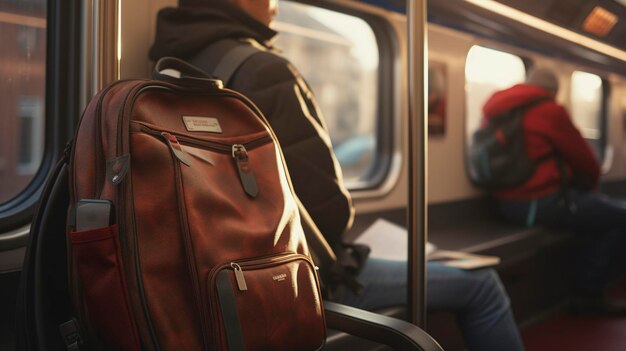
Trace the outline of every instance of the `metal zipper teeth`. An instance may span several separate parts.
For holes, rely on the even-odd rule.
[[[282,255],[274,257],[276,258],[270,258],[258,259],[240,260],[231,262],[233,263],[237,263],[242,269],[247,268],[247,270],[254,270],[261,269],[282,263],[298,260],[303,260],[310,264],[313,269],[314,267],[307,256],[300,254],[289,253]]]
[[[75,146],[78,139],[78,134],[81,128],[82,124],[84,120],[85,109],[80,119],[75,131],[74,144],[71,156],[70,163],[72,165],[70,175],[70,184],[76,184],[72,180],[76,178],[74,175],[75,167]],[[95,109],[96,117],[96,122],[99,126],[101,116],[99,115],[99,111],[101,108],[102,102],[105,96],[114,86],[118,85],[122,81],[117,81],[108,86],[104,89],[100,95]],[[72,188],[72,197],[75,197],[77,193],[76,189]],[[96,162],[102,157],[97,151],[96,153]],[[98,163],[96,163],[96,170],[98,169]],[[97,146],[95,150],[98,150]]]
[[[162,131],[151,128],[139,122],[141,132],[157,137],[158,139],[162,139],[161,132],[166,132],[175,136],[178,141],[184,144],[205,149],[210,149],[221,153],[232,154],[232,144],[218,142],[205,140],[191,137],[178,133],[164,130]],[[268,134],[242,144],[248,151],[271,142],[273,138]]]
[[[118,236],[127,236],[125,223],[126,221],[124,202],[129,201],[133,212],[130,217],[131,221],[130,226],[133,232],[132,234],[135,275],[145,321],[146,321],[151,341],[156,351],[160,351],[160,346],[156,334],[145,295],[145,289],[143,285],[143,280],[141,272],[141,265],[138,247],[137,228],[133,203],[134,199],[132,193],[126,194],[129,192],[127,188],[128,181],[124,181],[119,185],[118,192],[118,198],[125,201],[119,201],[118,212]],[[123,150],[123,125],[125,112],[129,97],[133,95],[129,111],[132,111],[132,105],[145,86],[147,81],[139,81],[137,85],[133,86],[125,96],[118,112],[117,133],[116,157],[122,156],[126,150]],[[128,248],[123,243],[123,250],[128,252]],[[126,241],[120,239],[121,244]],[[128,120],[130,124],[130,118]]]
[[[194,287],[194,292],[196,303],[199,307],[202,326],[202,337],[206,350],[209,346],[208,334],[204,331],[209,329],[208,323],[213,319],[204,306],[206,305],[196,267],[196,261],[190,234],[188,228],[188,221],[186,215],[186,208],[182,199],[182,177],[180,167],[182,167],[170,150],[170,155],[174,163],[174,169],[176,180],[176,189],[178,206],[179,218],[183,232],[183,236],[188,259],[188,269],[192,278],[192,283]],[[179,134],[171,134],[176,136],[178,141],[182,143],[227,154],[231,153],[232,148],[231,144],[221,143],[195,139],[190,137],[184,137]],[[258,146],[266,144],[272,140],[271,135],[264,135],[245,144],[247,149],[251,150]],[[163,142],[163,137],[159,131],[141,124],[140,130],[145,133]],[[243,265],[248,268],[248,263]],[[275,255],[271,255],[267,257],[272,257]],[[240,262],[246,262],[245,259]],[[287,255],[293,255],[292,253]]]
[[[135,261],[134,261],[137,278],[137,287],[139,291],[142,307],[148,328],[150,336],[156,351],[160,351],[160,346],[158,342],[147,303],[141,272],[141,266],[138,247],[138,240],[137,235],[133,235],[133,241]],[[134,194],[132,186],[130,196],[131,200],[130,205],[132,213],[132,219],[131,224],[133,229],[133,233],[137,233],[137,225],[134,212]],[[118,236],[120,235],[121,231],[118,226]],[[124,184],[119,184],[125,187],[125,181]]]
[[[222,328],[219,322],[219,315],[217,312],[219,309],[219,299],[215,297],[213,290],[216,284],[217,273],[224,269],[231,269],[230,263],[238,263],[242,269],[245,267],[249,270],[253,270],[260,269],[298,260],[306,261],[313,270],[315,269],[309,258],[305,255],[289,252],[288,253],[274,254],[247,259],[235,260],[222,264],[211,269],[208,275],[208,282],[209,286],[207,288],[208,292],[212,297],[209,302],[211,310],[210,316],[213,326],[220,326],[220,328],[213,328],[213,332],[215,339],[220,340],[220,344],[224,344],[222,336]]]
[[[206,330],[210,329],[207,324],[211,318],[207,315],[207,311],[201,306],[205,305],[200,282],[198,278],[195,255],[192,247],[190,234],[188,228],[188,221],[186,215],[186,208],[182,199],[182,177],[180,168],[181,166],[173,154],[169,152],[174,164],[174,169],[176,181],[176,189],[178,206],[179,218],[183,232],[183,237],[185,241],[185,248],[187,253],[187,257],[192,257],[187,261],[194,288],[194,292],[196,303],[199,307],[201,320],[203,326],[202,330]],[[177,139],[184,144],[190,144],[222,153],[231,154],[231,145],[225,143],[211,142],[203,140],[199,140],[189,137],[178,139],[179,134],[172,134],[177,135]],[[266,135],[249,142],[243,145],[249,145],[249,149],[253,149],[258,146],[266,144],[272,140],[271,136]],[[165,141],[159,131],[141,124],[141,131],[161,141]],[[205,348],[209,348],[208,334],[203,331],[202,334]]]
[[[213,91],[192,91],[182,92],[172,87],[164,85],[158,85],[151,83],[143,86],[134,93],[126,96],[119,112],[118,121],[118,136],[117,155],[118,157],[122,155],[124,151],[121,139],[122,131],[122,124],[124,112],[124,108],[130,95],[133,95],[129,107],[129,112],[132,112],[134,106],[139,96],[149,90],[163,90],[174,94],[192,96],[219,96],[235,98],[245,104],[255,115],[261,124],[269,127],[258,108],[248,99],[230,91],[217,88]],[[177,137],[193,139],[193,138],[174,133],[170,133]],[[230,154],[232,145],[215,142],[216,144],[227,145],[229,147],[228,151]],[[145,127],[149,128],[140,122],[136,122]],[[200,142],[207,142],[204,140],[196,140]],[[129,117],[128,123],[130,126],[131,121]],[[247,144],[243,145],[248,148]],[[249,147],[255,147],[254,145]]]
[[[131,112],[139,95],[149,90],[161,90],[169,92],[173,94],[179,94],[184,93],[189,95],[204,96],[212,96],[231,97],[236,99],[245,104],[255,115],[260,123],[266,127],[270,128],[259,109],[248,99],[230,91],[217,88],[213,91],[201,90],[190,90],[186,91],[182,88],[176,89],[170,86],[149,84],[150,85],[145,85],[134,94],[130,104],[129,112],[130,110]],[[121,135],[121,124],[123,111],[121,109],[118,122],[118,135]],[[121,156],[124,150],[121,144],[121,138],[118,138],[118,156]],[[189,137],[173,132],[167,132],[181,138],[188,138],[194,141],[194,138]],[[228,153],[231,153],[230,144],[221,144],[222,145],[229,145]],[[136,122],[145,127],[149,128],[140,122]],[[206,142],[203,140],[197,140],[201,142]],[[125,101],[122,106],[126,105],[126,101]],[[247,147],[247,143],[243,145]],[[214,143],[219,144],[219,141]],[[128,122],[130,125],[130,118]]]
[[[131,217],[132,239],[133,240],[134,266],[137,285],[144,315],[147,325],[152,343],[157,351],[160,351],[160,346],[156,334],[145,295],[145,290],[141,273],[141,265],[138,248],[137,227],[134,212],[134,207]],[[147,80],[138,81],[138,84],[132,87],[125,97],[118,111],[116,131],[117,137],[116,153],[115,158],[123,155],[129,150],[124,150],[123,133],[124,118],[126,111],[131,112],[135,102],[140,94],[150,87],[161,88],[161,86],[146,84]],[[126,236],[126,229],[124,216],[125,210],[123,205],[126,201],[119,201],[117,216],[118,220],[118,236]],[[118,193],[118,199],[129,200],[127,195],[127,180],[119,184]],[[128,251],[124,240],[120,239],[123,251]],[[134,201],[133,195],[129,193],[130,197],[130,201]],[[127,121],[130,125],[130,116]],[[128,98],[132,96],[130,103]]]
[[[206,327],[207,320],[206,311],[202,308],[203,302],[200,284],[196,267],[196,262],[195,253],[193,249],[193,245],[190,234],[186,208],[183,198],[183,185],[182,176],[179,163],[174,155],[170,152],[172,158],[175,176],[176,188],[176,193],[178,205],[178,213],[184,241],[185,245],[185,250],[187,258],[187,265],[192,281],[196,303],[200,311],[202,330]],[[205,333],[202,333],[203,339],[204,349],[207,349],[209,342]]]
[[[132,110],[137,99],[141,94],[149,90],[163,90],[175,94],[179,94],[182,92],[170,86],[162,85],[156,85],[152,83],[144,85],[132,94],[129,93],[126,97],[119,112],[117,131],[118,136],[117,155],[118,157],[122,155],[125,150],[123,150],[122,137],[122,125],[124,112],[124,108],[127,104],[128,97],[133,94],[133,96],[129,104],[129,112]],[[200,91],[192,90],[184,91],[184,89],[180,89],[185,93],[190,95],[205,96],[214,96],[233,97],[245,104],[256,116],[262,125],[269,127],[258,108],[249,100],[235,93],[217,88],[213,91],[202,90]],[[130,124],[130,117],[127,122]]]
[[[107,87],[99,99],[95,108],[96,120],[95,126],[96,126],[95,146],[96,152],[96,167],[95,171],[96,177],[96,183],[95,198],[100,198],[102,191],[105,175],[106,172],[102,172],[103,156],[104,151],[102,149],[101,122],[102,124],[102,109],[103,101],[107,93],[114,87],[126,81],[116,81]]]

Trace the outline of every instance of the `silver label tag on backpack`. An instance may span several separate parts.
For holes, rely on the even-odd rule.
[[[191,132],[201,132],[222,133],[222,129],[219,122],[217,118],[212,117],[192,116],[183,116],[183,121],[187,130]]]

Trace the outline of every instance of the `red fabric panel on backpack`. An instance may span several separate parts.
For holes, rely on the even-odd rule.
[[[91,327],[108,348],[120,350],[140,350],[139,339],[132,319],[122,267],[119,257],[119,245],[116,238],[117,226],[113,226],[78,232],[72,232],[71,237],[74,256],[74,263],[80,284],[83,300],[89,320],[93,322]]]

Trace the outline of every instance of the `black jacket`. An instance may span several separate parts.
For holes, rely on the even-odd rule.
[[[215,48],[215,54],[210,56],[202,67],[210,72],[224,54],[235,45],[247,45],[241,39],[252,39],[262,45],[266,51],[261,51],[245,61],[232,78],[228,87],[244,94],[256,104],[267,118],[279,140],[296,193],[327,240],[335,247],[340,244],[342,234],[351,226],[354,212],[349,194],[343,185],[341,170],[333,152],[325,121],[308,86],[295,68],[285,59],[275,53],[271,46],[271,40],[277,33],[256,20],[234,5],[226,1],[213,1],[197,7],[167,8],[159,12],[155,43],[149,52],[153,61],[164,56],[172,56],[188,60],[208,46],[220,42],[210,49]]]

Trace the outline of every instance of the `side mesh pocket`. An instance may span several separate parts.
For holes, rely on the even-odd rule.
[[[97,338],[106,344],[107,348],[122,350],[140,350],[139,341],[131,315],[131,311],[122,267],[117,239],[117,225],[71,233],[73,256],[73,263],[82,295],[82,303],[85,309],[85,314],[93,330],[97,334]]]

